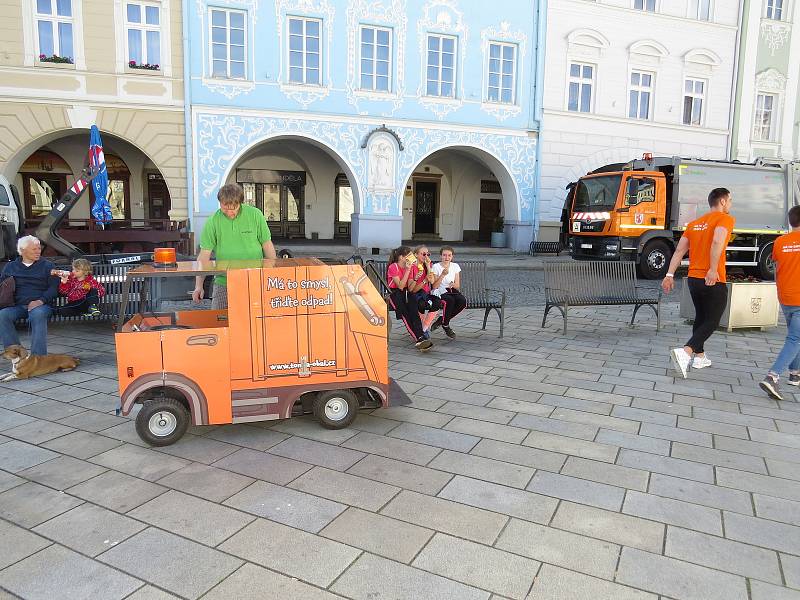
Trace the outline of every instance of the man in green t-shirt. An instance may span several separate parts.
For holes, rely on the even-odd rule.
[[[244,195],[241,187],[235,183],[222,186],[217,195],[220,207],[205,223],[200,238],[200,250],[197,261],[208,261],[213,251],[217,260],[251,260],[265,258],[276,259],[276,253],[265,217],[257,208],[243,203]],[[212,309],[227,309],[227,296],[226,277],[217,275],[214,280],[212,295]],[[203,297],[203,277],[198,275],[192,296],[195,303],[199,303]]]

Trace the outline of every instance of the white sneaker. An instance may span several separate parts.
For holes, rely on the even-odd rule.
[[[691,367],[695,369],[700,369],[710,367],[712,363],[706,354],[704,357],[695,356],[692,361]]]
[[[671,350],[671,358],[676,368],[682,375],[685,380],[687,377],[689,365],[692,361],[692,357],[682,348],[676,348]]]

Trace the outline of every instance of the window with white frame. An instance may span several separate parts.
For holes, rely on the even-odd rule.
[[[37,49],[40,60],[52,59],[54,57],[68,59],[71,64],[74,60],[73,37],[73,11],[72,0],[36,0],[36,12],[35,16],[37,32]],[[55,62],[51,60],[47,62]]]
[[[655,12],[656,8],[656,0],[634,0],[634,8],[640,10],[651,12]]]
[[[704,80],[688,78],[684,81],[683,112],[682,121],[684,125],[701,126],[703,122],[703,115],[706,87],[706,83]]]
[[[712,0],[694,0],[696,4],[696,17],[698,20],[707,21],[711,20],[711,4]]]
[[[753,139],[760,141],[773,141],[774,136],[776,97],[774,94],[761,93],[757,94],[753,128]]]
[[[161,28],[160,5],[140,2],[126,2],[126,23],[128,64],[132,67],[147,65],[158,67],[161,63]]]
[[[778,20],[782,20],[784,9],[784,0],[765,0],[765,16],[767,19]]]
[[[569,66],[568,88],[567,92],[568,98],[568,102],[567,107],[569,111],[578,112],[592,112],[593,91],[595,78],[595,69],[594,65],[572,62]]]
[[[515,85],[517,45],[492,41],[489,46],[487,100],[493,102],[513,104],[515,100]]]
[[[383,92],[391,92],[391,30],[387,28],[368,26],[362,26],[360,40],[360,87],[364,90]]]
[[[309,85],[321,85],[321,38],[322,22],[318,19],[299,17],[289,17],[288,21],[289,31],[289,81],[294,84]]]
[[[457,46],[457,41],[455,37],[435,34],[429,34],[427,38],[427,52],[426,95],[451,98],[455,97],[455,70]]]
[[[211,39],[212,77],[219,78],[246,79],[246,12],[237,10],[210,8]]]
[[[628,117],[638,119],[650,119],[650,114],[652,101],[653,85],[653,75],[649,73],[637,71],[632,71],[630,75],[629,106]]]

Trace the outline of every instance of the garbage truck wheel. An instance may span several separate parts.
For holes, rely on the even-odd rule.
[[[163,397],[145,401],[136,418],[136,431],[141,439],[152,446],[165,446],[173,444],[183,436],[189,424],[190,416],[188,411],[182,403],[174,398]]]
[[[355,420],[359,406],[358,400],[353,392],[349,390],[335,390],[333,391],[325,391],[318,394],[313,403],[313,412],[315,416],[325,428],[332,429],[339,429],[347,427]]]

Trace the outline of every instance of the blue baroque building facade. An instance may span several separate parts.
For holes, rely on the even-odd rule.
[[[224,183],[239,182],[244,188],[246,201],[262,209],[276,238],[349,239],[354,246],[388,248],[406,240],[476,241],[486,239],[502,217],[509,246],[525,250],[535,231],[541,59],[537,54],[543,31],[538,4],[529,0],[506,0],[490,5],[480,0],[197,0],[185,2],[187,140],[191,148],[189,179],[195,231],[217,207],[216,192]]]

